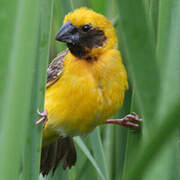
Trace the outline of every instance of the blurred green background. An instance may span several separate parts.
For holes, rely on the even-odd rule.
[[[35,180],[39,179],[54,180],[93,180],[154,180],[158,179],[169,180],[180,180],[180,148],[179,141],[180,135],[179,131],[180,119],[180,38],[180,0],[110,0],[18,0],[10,1],[2,0],[0,8],[0,23],[1,29],[0,38],[1,42],[0,51],[0,143],[0,180]],[[127,114],[133,112],[137,112],[144,120],[143,125],[141,130],[135,132],[130,129],[126,129],[118,126],[110,125],[99,127],[86,137],[76,137],[75,139],[78,157],[76,166],[69,170],[63,171],[60,166],[53,177],[51,174],[44,178],[39,174],[39,170],[41,146],[41,133],[42,127],[38,127],[34,124],[39,117],[36,113],[37,108],[43,109],[47,65],[57,54],[66,48],[64,44],[55,41],[55,35],[62,24],[65,14],[73,10],[83,6],[88,7],[108,17],[115,27],[119,40],[119,48],[122,54],[124,63],[127,67],[130,87],[126,94],[124,105],[115,117],[122,117]]]

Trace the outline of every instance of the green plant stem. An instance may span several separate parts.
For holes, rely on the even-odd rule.
[[[106,164],[107,166],[107,162],[105,158],[104,151],[102,145],[102,141],[100,135],[100,129],[99,127],[95,129],[94,132],[92,132],[90,136],[89,136],[91,144],[92,149],[93,151],[94,157],[100,168],[105,177],[106,180],[108,179],[108,175],[107,170],[108,170]]]
[[[179,110],[180,106],[180,102],[177,103],[179,104],[175,104],[173,109],[172,110],[172,111],[167,112],[166,117],[164,117],[164,123],[160,125],[162,126],[156,128],[153,133],[151,138],[145,144],[144,142],[144,146],[143,150],[140,151],[134,160],[134,164],[130,167],[129,168],[129,175],[127,179],[129,180],[133,180],[135,176],[138,179],[143,175],[146,169],[151,163],[158,154],[160,151],[172,136],[172,134],[179,124],[179,119],[176,117],[180,117],[180,113]],[[174,120],[172,124],[172,119]]]
[[[125,1],[119,0],[121,1],[117,1],[119,5],[119,13],[121,29],[121,33],[123,33],[123,40],[125,45],[124,49],[126,53],[125,54],[128,61],[128,66],[131,77],[130,77],[133,82],[134,87],[136,92],[137,99],[144,117],[145,122],[148,126],[148,131],[152,131],[152,124],[154,113],[156,112],[157,96],[159,92],[159,75],[156,62],[155,51],[152,35],[149,30],[149,26],[146,20],[146,15],[144,6],[142,1],[133,1],[129,0]]]
[[[155,118],[158,123],[154,130],[152,135],[149,139],[145,139],[144,143],[144,147],[137,157],[133,168],[130,174],[129,179],[133,179],[134,176],[138,177],[144,173],[147,168],[152,162],[159,152],[161,152],[162,148],[166,146],[164,145],[169,142],[170,137],[178,130],[179,125],[180,113],[179,108],[180,110],[180,87],[179,78],[180,68],[179,53],[180,39],[177,39],[180,29],[180,20],[179,22],[180,14],[180,1],[176,0],[169,7],[169,11],[164,11],[167,13],[171,13],[166,15],[170,18],[171,27],[169,33],[169,38],[168,45],[164,51],[167,51],[166,55],[161,63],[165,64],[163,70],[163,76],[161,76],[162,80],[162,91],[159,97],[159,109]]]
[[[39,38],[39,43],[37,49],[36,66],[35,64],[34,71],[34,79],[32,93],[32,98],[31,105],[29,122],[27,125],[27,132],[28,134],[26,142],[26,147],[24,153],[23,175],[23,179],[29,180],[33,180],[38,179],[39,175],[40,158],[41,150],[41,138],[42,126],[41,124],[38,128],[35,124],[35,120],[36,121],[40,118],[37,114],[37,109],[43,110],[46,79],[46,71],[48,62],[49,52],[50,37],[53,7],[54,1],[45,1],[41,0],[41,6],[40,11],[41,19],[40,17]]]
[[[88,149],[84,143],[81,139],[80,137],[76,137],[75,140],[75,141],[80,148],[83,152],[84,153],[85,153],[87,157],[91,162],[92,164],[95,168],[99,174],[102,179],[103,180],[105,180],[105,178],[98,165],[92,156]]]
[[[0,173],[2,179],[13,179],[15,180],[19,178],[19,172],[20,172],[22,152],[24,148],[25,140],[27,134],[23,135],[24,129],[29,119],[29,113],[31,97],[30,97],[33,78],[33,68],[35,64],[36,56],[36,51],[38,36],[39,3],[39,0],[27,1],[19,0],[15,0],[13,4],[15,9],[10,13],[11,19],[8,19],[13,31],[11,35],[11,40],[9,46],[8,53],[6,49],[7,54],[7,58],[3,59],[9,62],[6,76],[6,80],[4,98],[3,107],[1,110],[1,118],[3,119],[1,132],[0,135],[0,141],[4,143],[0,148],[1,161],[0,162]],[[4,4],[6,11],[5,13],[3,10],[4,16],[8,18],[9,7],[9,3],[7,0]],[[7,35],[3,38],[7,38],[8,42],[8,37]]]

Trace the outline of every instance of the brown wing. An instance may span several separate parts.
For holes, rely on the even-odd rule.
[[[62,73],[64,61],[64,57],[65,57],[68,51],[69,50],[66,50],[64,51],[57,56],[50,64],[47,70],[47,79],[46,88],[47,88],[56,82],[60,77]]]

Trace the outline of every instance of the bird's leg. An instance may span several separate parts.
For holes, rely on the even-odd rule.
[[[44,110],[44,112],[40,112],[38,108],[37,113],[37,114],[41,116],[41,117],[38,121],[37,120],[35,124],[38,125],[42,123],[43,122],[44,126],[47,121],[49,119],[47,118],[48,114],[47,110]]]
[[[105,120],[105,124],[116,124],[120,125],[124,127],[135,127],[135,128],[139,127],[139,124],[134,123],[137,122],[142,122],[142,118],[141,120],[138,115],[135,113],[131,114],[129,114],[124,117],[125,118],[119,119],[110,119],[106,121]]]

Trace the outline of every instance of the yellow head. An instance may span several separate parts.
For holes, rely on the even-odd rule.
[[[83,7],[83,8],[78,9],[73,12],[70,13],[65,16],[64,23],[57,35],[56,39],[60,41],[66,42],[68,47],[73,55],[74,55],[79,58],[88,59],[94,59],[108,49],[117,48],[117,40],[115,32],[113,27],[109,20],[102,15],[97,13],[92,10]]]

